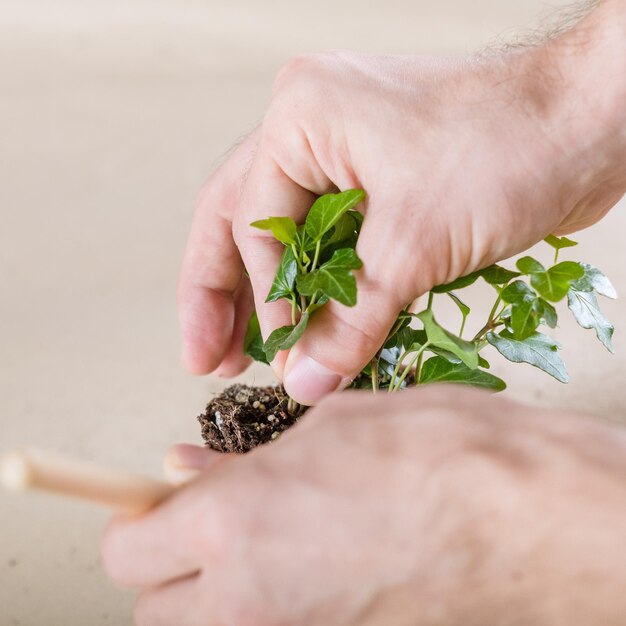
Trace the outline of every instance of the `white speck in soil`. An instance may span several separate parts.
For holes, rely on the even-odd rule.
[[[279,436],[279,432],[273,432],[271,436],[271,439],[274,440]]]
[[[253,405],[252,405],[254,409],[258,409],[260,406],[260,402],[257,400],[253,402]]]

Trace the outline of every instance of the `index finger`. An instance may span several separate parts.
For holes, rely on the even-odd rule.
[[[235,218],[234,227],[237,243],[252,284],[256,309],[263,337],[267,338],[274,329],[292,324],[291,307],[286,301],[266,303],[266,298],[269,292],[285,246],[275,239],[270,232],[256,229],[250,225],[254,221],[272,217],[292,217],[297,224],[303,221],[311,205],[317,196],[314,192],[301,186],[289,177],[270,155],[261,142],[248,176],[241,198],[241,204]],[[279,353],[272,365],[280,377],[286,355]],[[324,194],[325,190],[314,190]],[[329,181],[329,188],[334,188]]]
[[[234,293],[243,278],[243,264],[232,234],[232,222],[245,176],[257,147],[259,132],[258,127],[239,145],[226,161],[210,178],[201,192],[187,244],[181,271],[178,290],[178,303],[183,361],[186,368],[193,373],[204,374],[211,372],[219,366],[230,345],[235,319]]]
[[[183,488],[154,509],[138,517],[115,516],[107,527],[102,542],[101,550],[103,565],[109,577],[120,586],[135,588],[158,585],[170,580],[194,574],[200,569],[199,551],[189,540],[191,528],[189,521],[200,519],[194,512],[198,505],[198,499],[190,497],[191,488]]]

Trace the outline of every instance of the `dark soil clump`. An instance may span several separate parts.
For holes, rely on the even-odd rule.
[[[205,412],[197,418],[201,426],[201,434],[207,446],[220,452],[237,453],[244,453],[262,444],[267,443],[275,439],[284,431],[295,424],[299,417],[306,411],[306,407],[299,407],[294,415],[290,414],[287,407],[289,399],[282,386],[255,387],[239,384],[235,384],[226,389],[207,404]]]

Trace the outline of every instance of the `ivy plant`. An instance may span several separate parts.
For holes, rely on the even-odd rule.
[[[566,300],[570,311],[581,327],[594,330],[599,340],[611,353],[614,328],[600,310],[597,295],[616,299],[617,294],[607,277],[598,269],[588,264],[569,260],[559,261],[560,251],[578,244],[570,239],[551,235],[544,240],[555,251],[552,263],[547,266],[529,255],[518,259],[514,270],[495,264],[431,290],[425,309],[415,313],[410,304],[401,312],[386,339],[372,359],[352,383],[352,387],[395,392],[406,387],[441,382],[464,384],[500,392],[507,387],[505,382],[488,371],[490,367],[482,352],[490,346],[511,362],[531,364],[563,383],[568,382],[567,370],[559,352],[561,346],[541,330],[557,327],[558,315],[554,304]],[[298,226],[290,217],[272,217],[252,223],[253,227],[270,231],[285,248],[266,302],[285,299],[291,304],[292,324],[277,329],[263,342],[255,313],[249,322],[244,349],[256,361],[270,363],[279,351],[291,348],[301,337],[314,313],[332,299],[349,308],[357,303],[357,283],[353,272],[363,266],[355,250],[364,217],[355,207],[366,198],[364,190],[352,189],[339,193],[320,196],[311,207],[304,224]],[[459,296],[460,291],[474,285],[480,278],[493,288],[495,301],[485,322],[472,337],[464,336],[471,309]],[[458,309],[460,316],[458,330],[445,329],[437,320],[434,309],[435,298],[449,298]]]

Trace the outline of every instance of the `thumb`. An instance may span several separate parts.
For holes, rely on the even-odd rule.
[[[303,336],[290,351],[285,365],[283,381],[287,393],[296,401],[307,406],[313,406],[326,395],[347,385],[376,354],[383,344],[389,331],[406,302],[402,302],[397,292],[390,293],[380,282],[367,277],[364,270],[356,272],[358,292],[357,304],[353,307],[347,307],[332,301],[314,314]]]
[[[177,444],[168,449],[163,462],[163,469],[166,479],[170,482],[177,485],[186,483],[195,478],[203,471],[218,464],[229,458],[231,455],[224,454],[208,448],[191,444]]]

